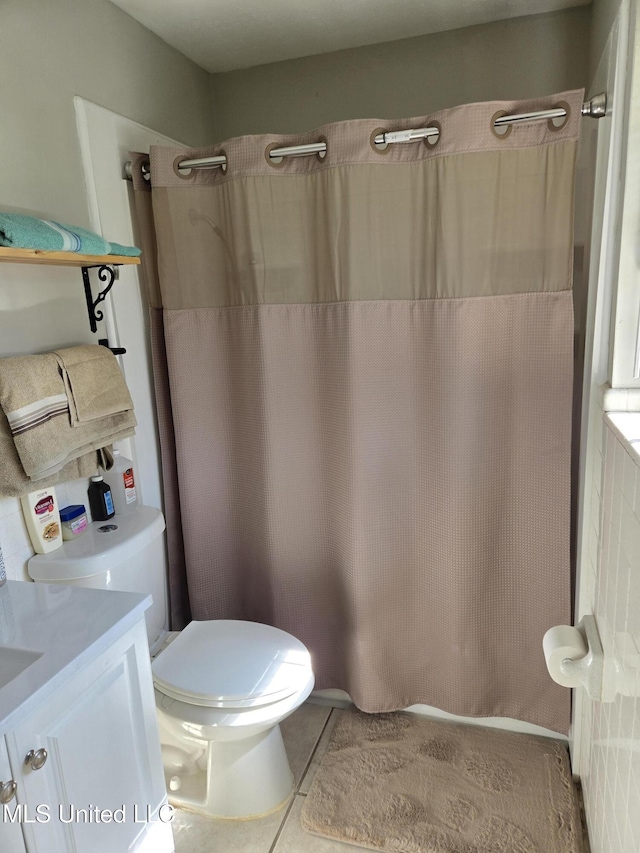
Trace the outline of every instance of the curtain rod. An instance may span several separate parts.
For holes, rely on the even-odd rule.
[[[394,131],[378,134],[373,141],[381,146],[393,143],[405,143],[437,136],[440,132],[437,127],[420,128]],[[567,114],[564,108],[560,108],[501,116],[494,121],[494,126],[499,127],[512,124],[565,118]],[[271,149],[268,156],[276,163],[289,156],[306,156],[314,154],[325,156],[327,149],[326,141],[307,144]],[[600,93],[582,105],[581,115],[598,119],[606,116],[607,98],[606,93]],[[225,155],[184,160],[179,163],[178,168],[184,169],[195,168],[226,168],[227,162]],[[124,164],[124,172],[127,180],[132,180],[132,165],[130,160]],[[143,177],[148,180],[150,176],[149,165],[142,164]]]

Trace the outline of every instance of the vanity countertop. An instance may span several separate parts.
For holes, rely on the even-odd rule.
[[[51,584],[9,581],[0,588],[0,675],[4,671],[4,679],[0,680],[0,734],[12,727],[64,680],[102,652],[144,616],[144,612],[151,604],[151,597],[139,594]],[[11,666],[19,667],[29,664],[10,680]]]

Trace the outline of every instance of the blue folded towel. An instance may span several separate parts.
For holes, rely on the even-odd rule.
[[[96,255],[114,254],[136,256],[140,254],[140,249],[112,244],[97,234],[77,226],[71,226],[53,221],[42,220],[24,215],[0,212],[0,246],[48,251],[62,251]]]
[[[138,247],[132,246],[126,246],[115,242],[111,242],[110,245],[111,248],[109,254],[123,256],[136,257],[141,255],[141,251]]]

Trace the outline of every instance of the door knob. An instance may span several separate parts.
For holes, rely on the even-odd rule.
[[[16,795],[17,789],[17,783],[13,780],[4,783],[0,782],[0,804],[4,805],[10,803]]]
[[[30,750],[25,757],[25,765],[27,765],[34,771],[40,770],[45,764],[47,760],[48,754],[46,749],[42,748],[37,750]]]

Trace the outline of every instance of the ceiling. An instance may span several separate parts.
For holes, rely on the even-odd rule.
[[[111,0],[118,6],[175,48],[212,73],[232,70],[359,46],[379,43],[483,23],[588,4],[591,0]]]

